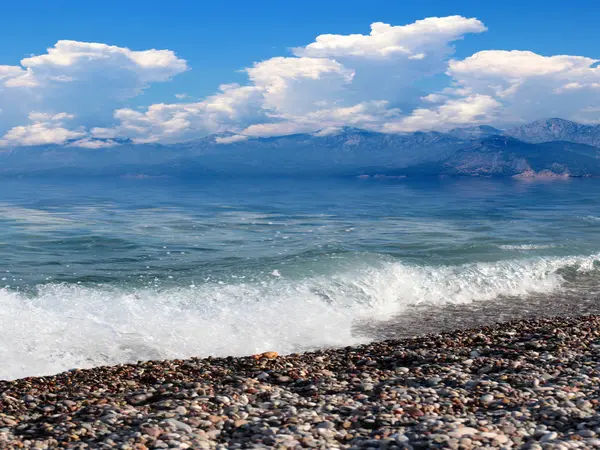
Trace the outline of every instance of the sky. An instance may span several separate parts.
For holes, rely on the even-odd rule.
[[[600,47],[597,36],[600,2],[585,0],[576,2],[527,0],[494,2],[472,1],[305,0],[301,2],[261,1],[113,1],[35,0],[3,4],[0,13],[0,147],[64,143],[94,149],[116,145],[122,137],[138,142],[179,143],[219,132],[221,144],[257,137],[304,132],[332,133],[346,125],[387,133],[445,129],[487,123],[501,127],[547,117],[561,117],[586,123],[600,123]]]

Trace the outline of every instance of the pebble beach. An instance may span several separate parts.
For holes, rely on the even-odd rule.
[[[140,362],[135,364],[71,371],[54,376],[0,382],[0,448],[137,449],[174,448],[187,449],[274,448],[356,449],[361,448],[404,449],[447,448],[455,449],[492,448],[566,449],[573,448],[600,448],[600,315],[575,318],[530,319],[402,340],[390,340],[358,346],[282,356],[270,353],[240,358],[215,358]]]

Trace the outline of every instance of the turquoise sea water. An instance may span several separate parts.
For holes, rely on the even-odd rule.
[[[101,179],[93,180],[21,179],[0,180],[0,359],[0,379],[54,373],[68,369],[149,359],[215,355],[243,355],[272,349],[284,353],[323,347],[350,345],[377,337],[374,331],[398,322],[417,306],[442,317],[461,305],[463,317],[471,305],[501,311],[508,300],[526,305],[536,297],[536,308],[560,315],[564,297],[577,309],[578,301],[594,306],[600,282],[600,180],[574,180],[539,183],[508,180],[462,179],[451,180],[249,179],[185,181],[162,179]],[[418,319],[412,329],[403,329],[403,334],[419,333]]]

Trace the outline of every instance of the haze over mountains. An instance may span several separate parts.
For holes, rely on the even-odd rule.
[[[195,141],[172,145],[137,144],[124,140],[116,147],[94,149],[54,145],[0,149],[0,175],[8,176],[49,175],[74,176],[127,176],[139,178],[157,176],[199,177],[223,174],[238,175],[352,175],[429,176],[452,175],[481,176],[578,176],[600,176],[600,125],[585,125],[561,119],[546,119],[505,130],[484,126],[460,128],[445,132],[420,132],[401,134],[386,134],[348,128],[333,131],[265,138],[231,139],[231,135],[212,135]],[[217,143],[224,139],[232,143]]]

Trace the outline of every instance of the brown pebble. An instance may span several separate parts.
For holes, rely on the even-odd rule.
[[[274,359],[278,357],[279,356],[277,352],[271,351],[267,352],[266,352],[258,354],[252,355],[252,358],[257,360],[264,359]]]
[[[247,420],[243,419],[238,419],[234,421],[234,426],[237,428],[241,427],[249,423]]]

